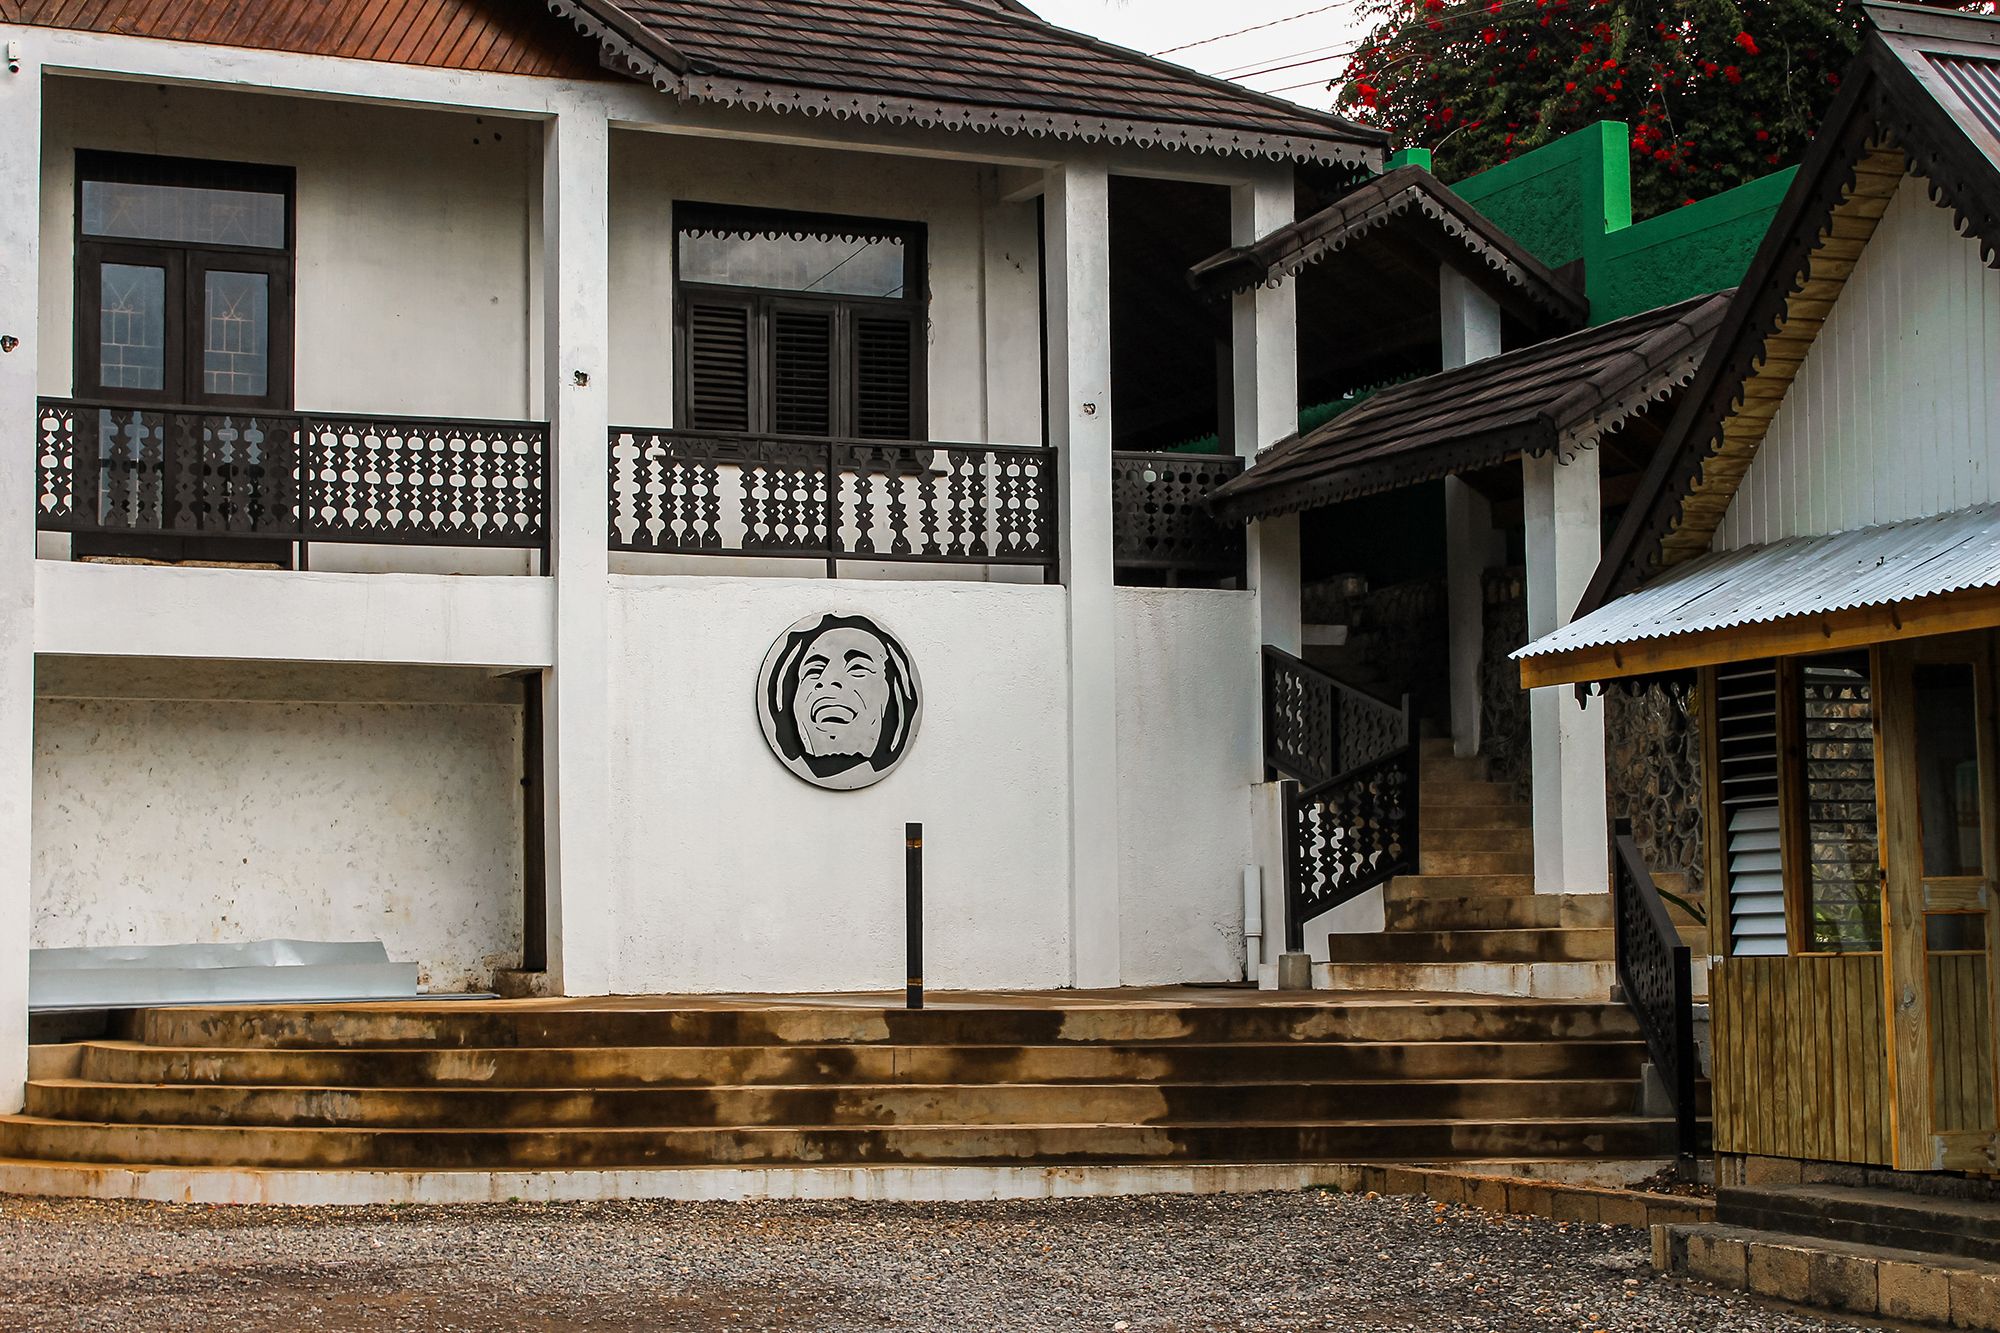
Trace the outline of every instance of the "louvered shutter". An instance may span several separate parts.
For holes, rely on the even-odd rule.
[[[829,309],[805,310],[776,307],[770,313],[770,428],[777,432],[825,437],[834,433],[834,313]]]
[[[1719,669],[1717,679],[1716,723],[1718,731],[1719,781],[1725,844],[1725,889],[1729,911],[1730,953],[1739,956],[1782,956],[1788,952],[1781,840],[1777,726],[1777,677],[1774,663],[1767,661]]]
[[[695,300],[688,303],[685,335],[687,376],[684,422],[689,429],[703,431],[746,432],[751,430],[752,311],[748,304]]]
[[[907,315],[886,315],[857,311],[853,320],[854,361],[855,365],[854,432],[860,438],[902,440],[916,437],[913,404],[918,344],[916,319]]]

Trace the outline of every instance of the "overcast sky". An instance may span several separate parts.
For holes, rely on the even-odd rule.
[[[1207,0],[1026,0],[1027,4],[1048,21],[1148,53],[1157,53],[1189,43],[1201,43],[1168,53],[1166,57],[1205,72],[1238,78],[1246,85],[1315,106],[1331,106],[1331,95],[1323,85],[1343,67],[1342,59],[1325,59],[1351,47],[1363,26],[1355,19],[1360,0],[1342,0],[1329,6],[1325,0],[1231,0],[1226,5]],[[1227,32],[1240,34],[1211,42]]]

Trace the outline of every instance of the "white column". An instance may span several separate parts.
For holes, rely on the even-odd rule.
[[[1274,288],[1261,287],[1232,298],[1232,438],[1236,452],[1247,460],[1298,429],[1296,283],[1288,281]],[[1251,523],[1248,534],[1248,581],[1258,600],[1259,643],[1248,646],[1251,689],[1261,691],[1260,646],[1271,645],[1298,656],[1302,651],[1300,517],[1295,514]],[[1248,780],[1255,785],[1253,829],[1261,873],[1264,935],[1262,964],[1274,965],[1285,944],[1285,876],[1280,785],[1262,782],[1261,758]],[[1232,244],[1247,245],[1294,221],[1295,189],[1291,170],[1283,169],[1232,190]]]
[[[1540,688],[1531,693],[1532,782],[1535,877],[1537,892],[1602,892],[1607,888],[1609,844],[1606,799],[1605,737],[1601,699],[1579,708],[1570,686]],[[1523,458],[1527,568],[1528,636],[1532,642],[1569,622],[1601,557],[1599,455],[1587,449],[1565,463],[1551,455]]]
[[[1260,287],[1232,298],[1233,436],[1236,452],[1248,460],[1298,429],[1296,285],[1288,281],[1274,288]],[[1252,523],[1249,534],[1249,580],[1258,597],[1262,642],[1298,655],[1302,645],[1299,516],[1292,515]],[[1232,190],[1232,244],[1248,245],[1293,221],[1296,208],[1293,176],[1288,168]]]
[[[38,281],[42,75],[35,31],[0,27],[0,41],[21,40],[24,47],[18,73],[0,68],[0,178],[10,183],[0,200],[0,373],[0,1114],[20,1110],[26,1076],[28,964],[32,915],[30,838],[33,773],[33,604],[37,478],[36,403],[40,305]]]
[[[1501,558],[1501,536],[1494,528],[1490,505],[1484,497],[1456,476],[1445,478],[1448,619],[1449,692],[1454,750],[1461,758],[1477,755],[1480,743],[1480,675],[1483,641],[1483,573]],[[1501,310],[1495,299],[1455,269],[1445,265],[1440,271],[1440,304],[1443,368],[1450,371],[1501,352]]]
[[[1049,438],[1061,457],[1062,568],[1067,588],[1070,704],[1071,983],[1079,987],[1115,987],[1120,979],[1120,941],[1111,454],[1112,450],[1108,175],[1100,165],[1069,165],[1050,172],[1045,192]]]
[[[608,124],[602,107],[578,103],[544,123],[543,229],[543,404],[552,424],[552,566],[555,585],[555,667],[544,676],[544,781],[549,970],[551,985],[562,994],[604,994],[612,987],[615,939],[606,811],[609,803],[607,434],[608,430]]]

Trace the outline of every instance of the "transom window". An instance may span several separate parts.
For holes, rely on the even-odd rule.
[[[921,224],[681,204],[675,211],[678,415],[683,430],[895,440],[917,438],[926,429],[925,365],[924,230]]]
[[[136,402],[274,408],[289,406],[291,393],[293,172],[287,168],[84,151],[77,154],[77,394]]]

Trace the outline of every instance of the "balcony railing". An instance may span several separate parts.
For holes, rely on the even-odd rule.
[[[543,423],[160,407],[65,399],[42,399],[38,411],[38,528],[67,533],[413,545],[545,549],[547,544],[547,427]]]
[[[1120,582],[1241,581],[1245,575],[1246,530],[1241,523],[1223,524],[1210,515],[1205,503],[1211,492],[1243,471],[1243,460],[1233,455],[1119,451],[1113,454],[1114,562]]]
[[[614,549],[630,552],[822,559],[831,576],[840,560],[1039,567],[1054,582],[1059,555],[1056,454],[1043,447],[797,438],[614,427],[608,440],[610,541]]]

